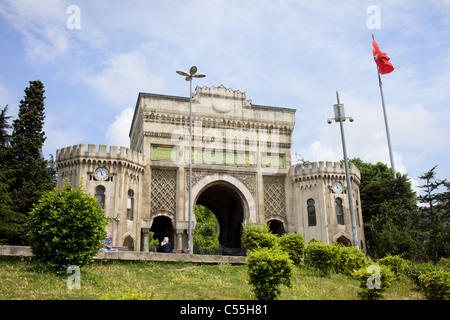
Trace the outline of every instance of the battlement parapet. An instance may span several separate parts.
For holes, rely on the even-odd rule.
[[[107,145],[88,144],[87,149],[85,144],[83,143],[59,149],[56,152],[56,163],[78,159],[94,159],[116,161],[124,161],[132,163],[136,165],[144,167],[145,163],[144,155],[134,150],[125,147],[109,146],[109,151]]]
[[[290,168],[290,176],[293,178],[305,176],[340,175],[345,175],[345,167],[343,163],[337,162],[324,161],[315,162],[304,164],[299,164],[295,165]],[[355,176],[360,180],[360,171],[353,163],[349,163],[350,174]]]

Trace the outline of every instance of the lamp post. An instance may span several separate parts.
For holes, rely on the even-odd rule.
[[[345,117],[345,112],[344,105],[340,104],[338,91],[337,93],[336,91],[337,103],[338,104],[334,104],[334,108],[335,116],[334,121],[340,123],[340,127],[342,142],[346,175],[347,186],[348,192],[350,211],[352,229],[353,243],[354,247],[359,248],[357,234],[355,218],[353,202],[351,183],[348,163],[346,146],[343,123],[348,119],[351,123],[355,120],[351,117]],[[333,119],[327,119],[328,124],[331,124]]]
[[[188,249],[190,254],[194,253],[193,252],[192,229],[192,206],[191,199],[192,195],[191,192],[192,170],[192,78],[202,78],[206,76],[206,75],[197,71],[197,66],[191,66],[189,73],[181,69],[176,71],[176,73],[185,77],[185,80],[190,82],[189,101],[189,167],[188,190],[188,195],[189,193],[188,200]]]

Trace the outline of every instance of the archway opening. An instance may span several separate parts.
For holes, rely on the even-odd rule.
[[[214,182],[204,188],[198,197],[195,205],[201,205],[212,211],[216,217],[219,224],[219,232],[218,239],[220,245],[226,248],[241,248],[242,246],[241,240],[242,230],[242,224],[244,220],[244,204],[236,188],[227,182],[220,181],[222,182]]]
[[[132,237],[131,236],[127,236],[124,240],[122,245],[127,247],[129,251],[134,251],[134,241]]]
[[[209,209],[203,205],[197,204],[195,207],[195,214],[196,224],[193,235],[193,243],[194,247],[201,249],[217,249],[219,243],[218,239],[219,231],[219,223],[214,213]]]
[[[171,218],[164,216],[158,216],[153,219],[152,225],[149,231],[153,232],[153,239],[158,240],[158,242],[162,242],[164,238],[165,237],[169,237],[169,241],[173,244],[171,245],[174,246],[175,236],[174,230]]]
[[[269,220],[267,223],[270,231],[274,234],[280,236],[286,233],[283,223],[281,221],[277,220],[273,219],[275,220]]]
[[[341,244],[345,246],[351,246],[352,244],[350,240],[351,239],[349,239],[343,235],[341,236],[335,241],[337,244]]]

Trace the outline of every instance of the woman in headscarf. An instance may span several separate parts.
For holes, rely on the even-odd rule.
[[[157,248],[157,252],[168,253],[174,253],[172,249],[172,246],[170,242],[168,237],[164,237],[163,241],[159,244]]]

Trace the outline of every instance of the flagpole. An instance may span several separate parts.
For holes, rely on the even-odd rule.
[[[377,66],[378,75],[380,91],[381,95],[382,104],[384,117],[386,132],[388,144],[391,167],[394,180],[396,177],[396,173],[393,156],[391,143],[389,127],[388,122],[385,105],[383,90],[382,85],[381,77],[379,71],[379,67]]]
[[[387,138],[389,153],[393,177],[395,180],[396,176],[396,173],[393,156],[391,143],[390,134],[387,116],[383,91],[381,76],[380,74],[378,64],[377,67],[377,71],[378,77],[381,96],[383,112],[384,116],[385,125]],[[374,40],[374,36],[372,33],[372,37]]]

